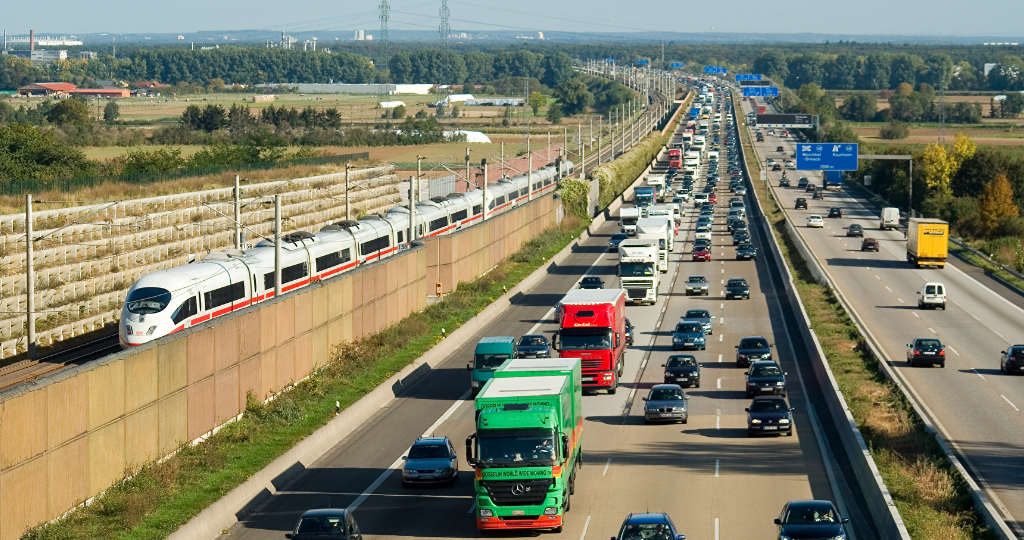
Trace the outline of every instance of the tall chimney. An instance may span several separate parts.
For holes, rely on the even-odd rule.
[[[34,51],[34,30],[30,30],[30,51]]]

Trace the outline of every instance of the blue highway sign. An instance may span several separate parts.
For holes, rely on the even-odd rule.
[[[605,61],[607,63],[615,63],[616,61],[616,59],[612,58],[606,58]]]
[[[670,68],[683,68],[685,64],[686,63],[680,62],[673,62],[671,63],[670,64]]]
[[[762,75],[758,74],[737,74],[735,81],[758,81],[762,80]]]
[[[778,97],[778,87],[749,86],[742,87],[744,97]]]
[[[797,145],[796,160],[796,166],[798,170],[858,170],[858,144],[854,143],[801,143]]]
[[[724,68],[717,66],[705,66],[704,70],[706,74],[723,74],[727,72],[726,68]]]
[[[649,64],[649,60],[647,59],[641,59],[643,60],[638,60],[637,64],[640,65],[645,65]]]

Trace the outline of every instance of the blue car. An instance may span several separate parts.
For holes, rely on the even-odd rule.
[[[685,540],[685,535],[680,534],[669,516],[665,513],[631,513],[622,524],[618,535],[611,540],[628,540],[642,538],[669,538],[675,540]]]
[[[518,358],[550,358],[550,345],[546,337],[542,334],[528,334],[521,337],[516,346],[516,351]]]
[[[707,309],[690,309],[680,318],[687,322],[695,322],[700,323],[705,334],[709,335],[713,335],[713,324],[712,320],[716,317],[710,314]]]
[[[451,486],[456,481],[458,472],[458,460],[456,452],[448,437],[424,437],[418,439],[411,447],[407,455],[403,457],[404,463],[402,469],[402,487],[409,487],[414,484],[441,483]]]
[[[705,334],[701,323],[694,321],[680,321],[673,332],[672,343],[673,350],[686,349],[694,349],[705,350],[706,346]]]

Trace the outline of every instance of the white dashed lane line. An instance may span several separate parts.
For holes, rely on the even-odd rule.
[[[920,319],[920,317],[916,312],[912,312],[915,317]]]
[[[977,375],[984,380],[987,380],[984,375],[983,375],[974,368],[972,368],[972,371]]]
[[[885,286],[885,287],[890,293],[894,292],[892,290],[889,286]]]
[[[947,345],[946,348],[947,348],[952,351],[952,352],[958,356],[962,356],[951,346]]]
[[[1002,397],[1015,411],[1020,412],[1020,409],[1009,400],[1005,395],[1001,395],[1000,397]]]

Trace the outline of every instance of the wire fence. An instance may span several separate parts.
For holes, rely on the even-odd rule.
[[[211,167],[180,169],[171,171],[122,175],[94,176],[59,179],[36,179],[14,180],[0,184],[0,195],[12,196],[50,191],[72,192],[80,189],[91,188],[107,183],[124,183],[138,185],[143,185],[170,180],[215,175],[231,172],[242,173],[252,171],[257,171],[301,165],[318,165],[339,164],[369,159],[369,152],[361,152],[328,156]]]

